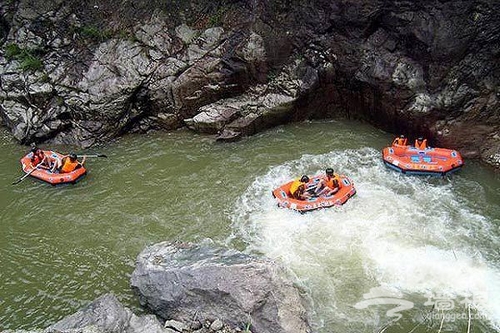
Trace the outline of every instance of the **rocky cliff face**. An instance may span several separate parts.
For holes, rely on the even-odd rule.
[[[21,143],[45,141],[89,146],[129,132],[142,132],[154,129],[169,130],[184,126],[200,132],[219,134],[220,140],[229,140],[287,122],[310,118],[347,117],[366,120],[389,132],[427,136],[434,145],[459,149],[467,157],[478,157],[500,167],[500,115],[498,110],[500,94],[500,15],[494,0],[471,1],[321,0],[312,2],[300,0],[184,1],[95,1],[85,2],[54,0],[37,1],[11,0],[0,3],[0,39],[2,44],[0,56],[0,112],[4,123]]]

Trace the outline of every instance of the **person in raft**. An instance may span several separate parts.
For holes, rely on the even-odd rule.
[[[306,200],[307,198],[311,197],[310,193],[306,192],[306,188],[307,184],[310,180],[308,176],[307,175],[303,175],[300,179],[296,179],[291,185],[290,188],[290,193],[294,199],[302,200]]]
[[[53,172],[57,170],[60,173],[68,173],[73,171],[78,168],[82,167],[85,162],[85,155],[81,163],[77,159],[77,155],[73,153],[68,154],[70,155],[65,156],[61,159],[56,161],[52,170]]]
[[[34,148],[31,148],[32,156],[30,160],[30,162],[33,168],[38,166],[39,167],[46,169],[50,169],[51,165],[49,157],[45,155],[45,153],[40,149],[36,147],[32,147]]]
[[[424,137],[420,137],[415,140],[415,145],[414,143],[415,148],[419,149],[420,150],[426,150],[424,149],[428,148],[427,143],[427,139],[422,138]]]
[[[332,195],[337,192],[340,188],[340,179],[338,174],[334,173],[334,172],[333,168],[328,168],[325,170],[326,176],[325,178],[320,180],[315,190],[315,194],[318,196],[323,195],[328,195],[326,196]]]
[[[406,146],[407,144],[407,139],[404,135],[400,135],[400,136],[395,138],[392,144],[393,146],[397,145],[402,146]]]

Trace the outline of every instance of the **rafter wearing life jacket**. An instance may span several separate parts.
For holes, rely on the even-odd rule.
[[[315,194],[318,195],[331,195],[337,192],[341,187],[340,176],[334,172],[333,168],[327,168],[325,171],[325,178],[322,178],[319,182],[315,190]]]
[[[308,183],[310,179],[307,175],[303,175],[300,179],[297,179],[291,184],[290,189],[290,193],[292,197],[296,199],[303,200],[306,198],[305,195],[306,184]]]
[[[394,147],[394,145],[405,146],[407,145],[407,139],[404,135],[400,135],[400,136],[395,138],[392,144]]]
[[[63,157],[60,163],[61,163],[59,167],[56,169],[61,173],[69,173],[82,166],[85,161],[85,156],[81,164],[77,159],[77,155],[72,153],[67,156]]]
[[[427,139],[422,139],[424,138],[420,137],[419,138],[415,140],[415,148],[419,149],[420,150],[425,150],[427,147]]]

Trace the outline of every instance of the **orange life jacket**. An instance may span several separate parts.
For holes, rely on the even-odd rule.
[[[397,137],[399,138],[395,138],[392,144],[395,145],[399,145],[406,146],[407,144],[407,139],[405,138],[401,138]]]
[[[427,147],[427,139],[424,139],[420,144],[417,139],[416,141],[415,139],[415,148],[422,150],[426,149]]]
[[[74,171],[79,164],[79,161],[71,162],[71,159],[68,157],[64,157],[62,162],[63,162],[62,166],[60,170],[61,173],[68,173]]]
[[[334,174],[334,176],[330,178],[327,177],[325,180],[327,186],[331,189],[340,188],[340,183],[339,181],[340,179],[338,174]]]

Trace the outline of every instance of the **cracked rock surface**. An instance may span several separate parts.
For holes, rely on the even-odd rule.
[[[74,144],[85,147],[108,141],[125,133],[159,130],[167,131],[186,126],[192,130],[213,135],[220,141],[232,141],[287,122],[309,119],[345,117],[365,120],[386,131],[411,137],[426,136],[432,145],[457,149],[466,157],[478,158],[499,168],[500,143],[499,84],[500,17],[494,0],[425,2],[325,0],[314,1],[220,1],[216,3],[200,0],[161,2],[139,1],[101,1],[97,4],[55,0],[13,0],[0,3],[0,113],[3,123],[21,143],[41,142]]]

